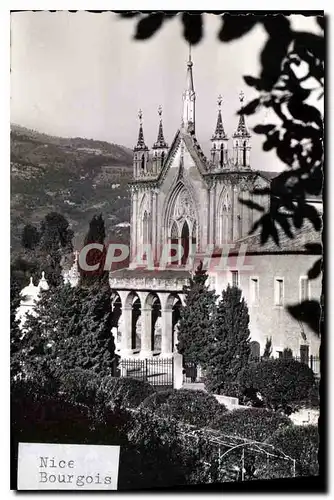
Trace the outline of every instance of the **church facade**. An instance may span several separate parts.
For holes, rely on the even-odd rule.
[[[199,260],[206,261],[208,254],[215,255],[208,267],[211,286],[219,293],[230,283],[240,286],[249,306],[251,335],[261,355],[267,338],[272,337],[273,351],[278,354],[289,347],[297,357],[301,351],[300,346],[306,345],[308,354],[318,355],[319,341],[303,326],[299,327],[286,310],[287,301],[298,302],[303,298],[320,297],[320,280],[310,283],[305,275],[315,259],[304,247],[310,231],[304,231],[305,242],[300,236],[295,244],[293,239],[281,248],[261,246],[258,235],[249,236],[249,231],[260,214],[239,200],[252,200],[252,190],[269,186],[275,173],[258,171],[252,167],[251,152],[251,135],[247,127],[245,116],[241,112],[231,137],[227,135],[221,109],[222,100],[219,96],[216,122],[213,132],[209,159],[203,152],[196,135],[196,96],[193,77],[193,63],[189,55],[185,90],[183,94],[183,108],[181,124],[169,146],[163,132],[162,109],[157,110],[159,118],[157,140],[150,150],[145,142],[142,115],[139,111],[139,131],[137,144],[134,149],[133,180],[130,185],[131,195],[131,223],[130,266],[110,273],[110,285],[113,291],[113,304],[115,315],[114,336],[121,357],[172,356],[177,342],[177,324],[183,301],[182,290]],[[228,265],[221,269],[217,249],[226,248],[231,252]],[[270,200],[268,195],[256,198],[256,202],[265,208],[269,206]],[[240,101],[242,106],[244,97],[241,92]]]

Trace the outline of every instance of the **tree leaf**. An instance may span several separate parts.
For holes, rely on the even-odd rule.
[[[325,48],[324,37],[312,33],[304,32],[296,33],[295,38],[297,43],[303,46],[317,58],[323,61],[325,56]]]
[[[183,27],[184,27],[183,33],[184,37],[189,43],[194,45],[198,43],[202,38],[203,33],[202,32],[203,23],[202,18],[202,14],[193,14],[183,13],[182,18]]]
[[[240,203],[241,203],[245,205],[258,211],[264,212],[264,208],[260,205],[255,202],[254,202],[250,200],[239,198]]]
[[[321,312],[320,303],[314,300],[308,300],[298,304],[287,306],[287,309],[292,316],[294,318],[298,321],[305,323],[318,335],[320,331],[320,316]]]
[[[224,42],[229,42],[233,40],[237,39],[241,37],[250,31],[260,19],[258,16],[252,15],[238,15],[224,14],[222,17],[223,25],[218,35],[219,39]]]
[[[249,86],[256,88],[257,90],[261,90],[261,81],[259,78],[255,78],[247,75],[243,77],[246,84]]]
[[[258,98],[256,98],[248,103],[247,105],[240,110],[239,109],[238,114],[251,115],[251,114],[255,113],[256,110],[260,103],[260,99]]]
[[[267,134],[273,130],[274,128],[275,130],[276,125],[272,124],[268,124],[266,125],[258,125],[253,128],[253,131],[258,134]]]
[[[156,13],[150,14],[140,20],[137,25],[136,32],[134,38],[137,40],[144,40],[149,38],[153,36],[161,27],[165,19],[163,13]]]
[[[311,253],[318,254],[322,254],[322,245],[317,243],[308,243],[303,246]]]
[[[140,12],[119,12],[118,15],[123,18],[131,18],[138,17],[140,14]]]
[[[314,264],[311,269],[308,270],[308,278],[311,280],[316,279],[321,274],[322,262],[322,258],[319,258]]]

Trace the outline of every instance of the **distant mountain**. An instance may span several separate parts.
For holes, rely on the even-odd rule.
[[[81,247],[89,222],[93,215],[102,213],[105,220],[107,238],[128,240],[130,213],[130,198],[127,186],[132,174],[132,151],[126,147],[98,140],[79,138],[61,138],[34,131],[18,125],[11,125],[11,244],[13,252],[19,251],[22,229],[28,222],[38,224],[48,212],[57,211],[66,217],[75,233],[75,248]]]

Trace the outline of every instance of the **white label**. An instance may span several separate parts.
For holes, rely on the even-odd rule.
[[[117,490],[120,446],[59,444],[37,443],[19,443],[18,464],[18,490]]]

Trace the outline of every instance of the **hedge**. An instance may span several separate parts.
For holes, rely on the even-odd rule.
[[[153,386],[145,381],[129,378],[118,378],[110,376],[106,376],[102,380],[97,390],[97,394],[96,396],[98,404],[108,406],[111,404],[126,408],[136,408],[149,396],[155,392]]]
[[[239,392],[241,397],[249,394],[253,404],[262,403],[267,407],[276,410],[280,410],[287,414],[289,414],[296,410],[309,395],[311,390],[315,383],[314,375],[312,371],[306,364],[290,359],[270,359],[250,364],[240,372],[237,383]],[[255,397],[256,392],[261,394],[262,401]]]
[[[66,398],[73,402],[83,403],[93,407],[94,404],[97,390],[101,377],[91,370],[86,370],[79,368],[74,368],[76,369],[69,370],[63,373],[60,378],[60,390]]]
[[[211,428],[219,430],[222,434],[233,435],[247,439],[257,441],[264,441],[272,435],[277,430],[284,427],[293,425],[291,421],[288,417],[266,409],[240,408],[242,409],[236,409],[230,412],[217,414],[210,424]]]
[[[280,449],[287,455],[296,460],[296,475],[301,475],[306,476],[319,474],[318,456],[319,440],[318,427],[314,425],[300,426],[293,425],[276,431],[268,440],[267,442]]]
[[[277,451],[279,450],[286,454],[286,456],[292,458],[287,460],[271,460],[268,464],[264,463],[257,469],[256,479],[290,478],[294,477],[293,466],[293,461],[291,459],[295,460],[295,476],[315,476],[319,474],[318,457],[318,453],[319,439],[317,426],[310,425],[306,426],[294,426],[294,425],[277,431],[266,441],[275,447]]]
[[[165,391],[154,397],[152,397],[143,404],[148,408],[149,407],[154,410],[156,414],[165,417],[170,417],[180,422],[201,427],[206,427],[216,414],[227,411],[226,407],[222,405],[211,395],[203,391],[182,389],[176,390]]]

